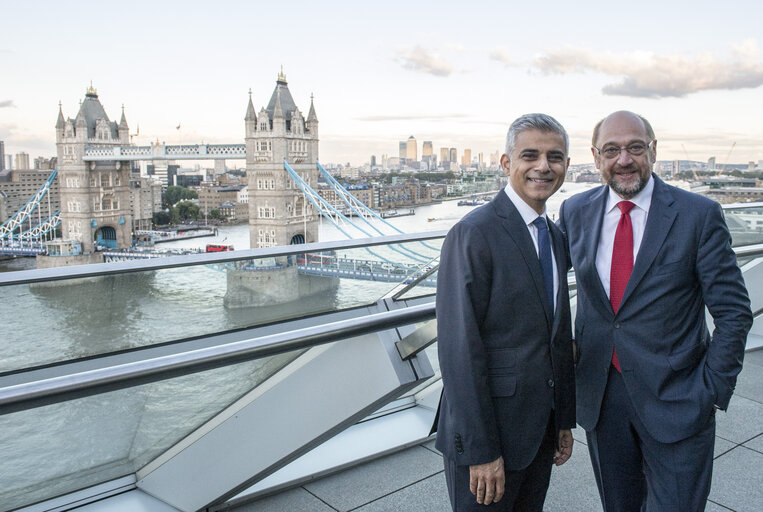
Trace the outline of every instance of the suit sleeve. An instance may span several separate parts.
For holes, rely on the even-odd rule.
[[[741,371],[747,335],[752,324],[752,316],[749,299],[743,278],[730,242],[730,235],[723,218],[721,206],[715,203],[707,211],[700,238],[697,256],[697,271],[705,304],[713,318],[715,327],[707,352],[705,374],[716,394],[715,404],[723,409],[727,407],[735,386],[737,375]]]
[[[492,260],[489,247],[479,228],[462,221],[452,228],[445,240],[441,253],[436,296],[436,311],[438,327],[438,354],[443,382],[443,389],[448,409],[446,413],[457,441],[447,439],[446,443],[457,443],[458,447],[450,453],[458,465],[475,465],[492,461],[501,456],[500,439],[488,383],[486,351],[480,332],[480,328],[487,312],[492,283]]]

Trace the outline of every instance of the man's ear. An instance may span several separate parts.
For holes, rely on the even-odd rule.
[[[511,165],[509,156],[503,153],[500,159],[500,164],[503,171],[506,176],[510,176],[510,165]]]

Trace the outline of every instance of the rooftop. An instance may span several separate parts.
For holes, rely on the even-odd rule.
[[[434,447],[434,440],[423,443],[294,488],[230,509],[236,512],[280,512],[285,511],[322,512],[425,512],[450,511],[441,455]],[[763,350],[748,351],[728,413],[717,413],[717,421],[713,481],[707,507],[708,512],[734,511],[739,512],[758,512],[763,501]],[[571,459],[564,465],[554,469],[545,507],[545,512],[589,512],[602,510],[586,445],[585,432],[578,428],[573,431],[575,442]]]

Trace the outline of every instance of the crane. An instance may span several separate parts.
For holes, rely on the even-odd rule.
[[[726,156],[719,172],[719,175],[723,173],[727,164],[731,154],[736,144],[736,141],[734,141],[731,146]]]
[[[696,172],[694,163],[689,157],[688,152],[685,147],[682,143],[681,146],[689,163],[690,167],[691,172],[692,171],[695,181],[700,181],[700,180]]]

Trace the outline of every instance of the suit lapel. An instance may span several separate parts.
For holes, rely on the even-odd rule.
[[[655,183],[643,237],[633,269],[622,298],[620,310],[644,276],[661,248],[676,217],[676,211],[672,208],[673,198],[667,186],[657,176],[653,176]]]
[[[546,302],[542,272],[535,248],[527,227],[518,211],[504,191],[500,191],[491,203],[496,213],[501,220],[501,226],[513,240],[530,272],[538,298],[543,306],[548,326],[552,326],[553,316]]]
[[[600,278],[596,266],[596,259],[608,194],[608,187],[603,185],[591,199],[589,208],[580,210],[580,215],[588,218],[578,219],[581,226],[591,221],[590,230],[580,229],[585,239],[585,254],[589,255],[583,268],[576,269],[576,279],[585,282],[585,289],[592,290],[592,303],[597,306],[606,317],[613,317],[614,313],[608,297]]]

